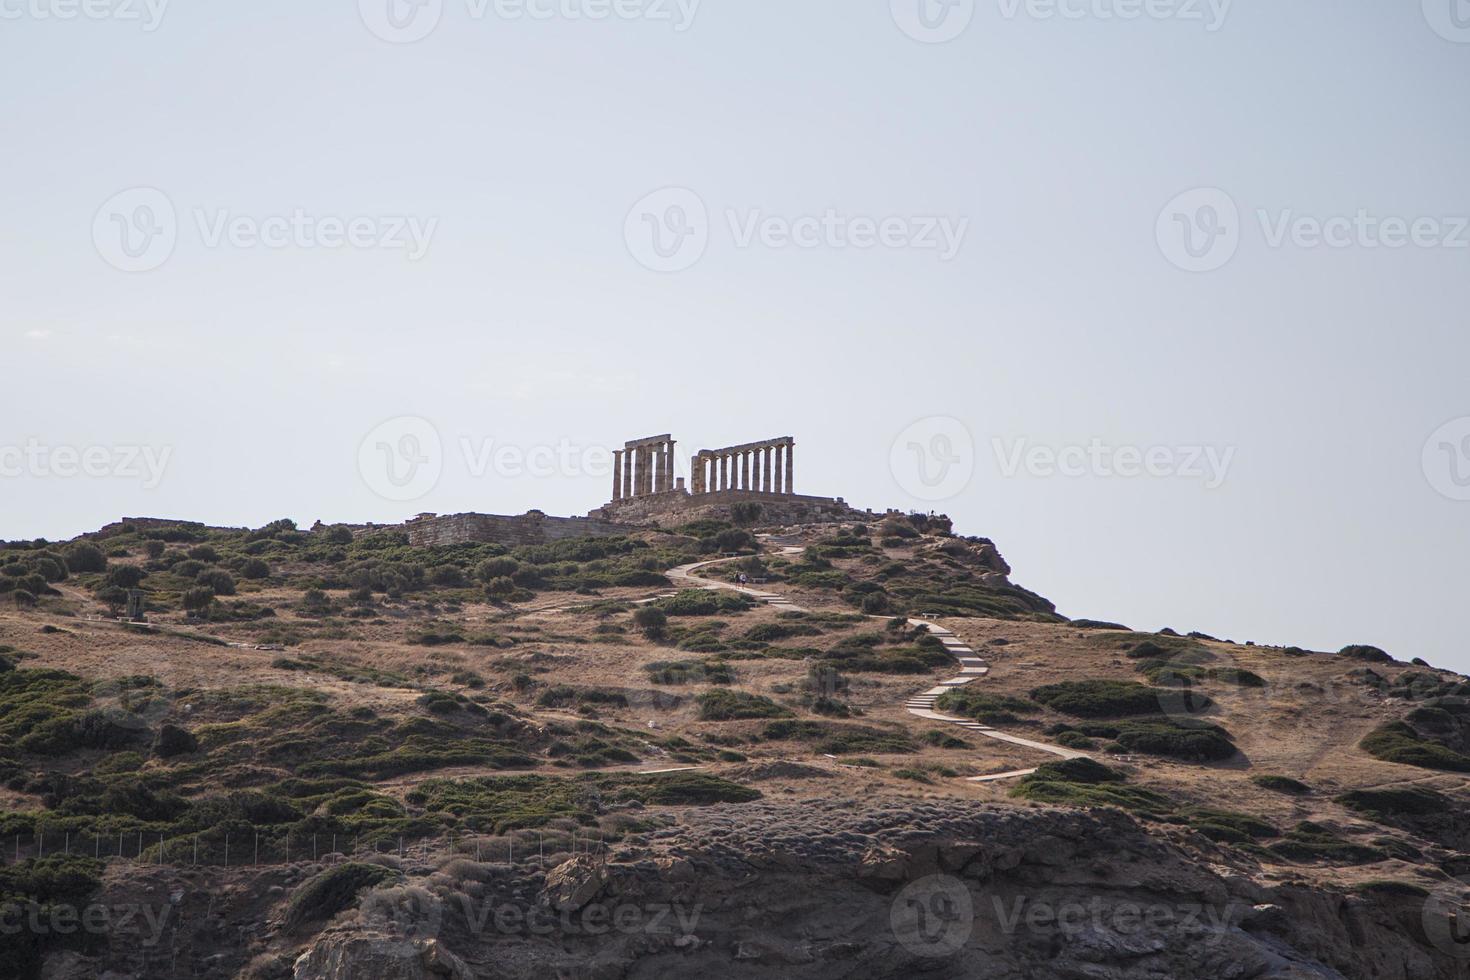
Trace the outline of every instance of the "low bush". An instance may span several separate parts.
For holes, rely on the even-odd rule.
[[[938,698],[935,704],[936,709],[942,712],[956,714],[992,725],[1013,724],[1018,720],[1017,715],[1033,715],[1041,710],[1037,704],[1026,700],[1005,695],[987,693],[969,688],[959,688],[945,693]]]
[[[669,616],[709,616],[743,612],[753,607],[755,601],[740,593],[700,589],[685,589],[673,596],[659,600],[648,607],[661,610]]]
[[[704,721],[720,721],[746,719],[779,718],[792,717],[792,712],[766,697],[736,690],[717,689],[701,693],[697,699],[700,717]]]
[[[696,661],[687,660],[683,661],[661,661],[649,664],[644,667],[653,683],[677,685],[691,683],[730,684],[734,682],[734,672],[727,662],[716,660],[708,660]]]
[[[1160,711],[1163,697],[1174,700],[1180,697],[1188,698],[1190,711],[1202,711],[1213,703],[1204,695],[1193,692],[1180,693],[1151,687],[1130,681],[1102,680],[1085,680],[1058,683],[1037,688],[1030,692],[1031,699],[1061,713],[1088,718],[1113,718],[1155,714]]]
[[[1271,774],[1260,774],[1251,777],[1253,784],[1270,791],[1291,795],[1308,795],[1312,788],[1297,780],[1286,776]]]
[[[287,907],[283,926],[289,931],[293,931],[310,922],[325,921],[354,904],[360,892],[393,879],[398,874],[385,866],[353,862],[331,867],[303,883],[292,896]]]
[[[815,721],[777,721],[765,726],[761,736],[770,741],[792,740],[812,743],[815,751],[833,755],[842,755],[862,753],[912,753],[919,747],[906,732],[895,730],[890,731],[869,726]]]
[[[1388,723],[1373,730],[1360,741],[1359,746],[1371,755],[1383,761],[1443,771],[1470,772],[1470,757],[1426,737],[1406,721]]]

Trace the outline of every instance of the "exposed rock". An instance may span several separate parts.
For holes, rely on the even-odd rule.
[[[406,941],[381,935],[330,933],[321,938],[297,960],[294,969],[294,980],[357,980],[364,977],[382,980],[474,980],[474,974],[465,963],[435,939]]]
[[[602,865],[586,855],[573,858],[547,872],[543,896],[550,906],[561,912],[574,911],[583,907],[593,900],[602,889],[607,879]]]

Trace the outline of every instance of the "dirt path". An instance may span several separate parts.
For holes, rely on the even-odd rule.
[[[967,685],[988,675],[990,667],[976,652],[945,627],[922,619],[908,618],[910,627],[921,627],[937,638],[960,665],[960,674],[906,700],[905,707],[910,714],[926,720],[954,725],[980,736],[1035,750],[1063,758],[1086,757],[1086,753],[1013,735],[971,719],[946,715],[934,710],[935,702],[944,693]],[[808,611],[775,592],[706,578],[696,574],[700,569],[740,559],[722,558],[680,565],[666,573],[676,584],[699,588],[719,588],[740,592],[774,607],[795,611]],[[966,778],[970,782],[989,782],[1029,775],[1037,770],[1031,768]],[[804,547],[783,546],[777,555],[790,558],[805,551]]]

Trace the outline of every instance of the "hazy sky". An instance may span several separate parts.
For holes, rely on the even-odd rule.
[[[671,430],[687,453],[769,436],[795,435],[798,489],[868,506],[945,510],[963,533],[993,537],[1024,583],[1070,614],[1331,650],[1356,641],[1470,670],[1460,617],[1470,581],[1470,229],[1470,4],[1132,0],[796,0],[382,0],[232,4],[130,0],[0,0],[0,215],[0,351],[0,538],[68,537],[129,514],[255,525],[274,519],[392,522],[422,511],[585,513],[609,497],[606,447]]]

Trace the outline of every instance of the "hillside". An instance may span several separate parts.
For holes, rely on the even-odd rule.
[[[1368,647],[1318,652],[1065,619],[1048,600],[1016,585],[994,542],[954,536],[947,520],[892,515],[875,524],[741,527],[717,521],[510,549],[493,543],[411,548],[402,529],[335,526],[226,529],[163,521],[124,521],[70,542],[11,542],[0,553],[0,906],[22,928],[0,931],[0,975],[187,977],[847,976],[862,962],[868,975],[1119,977],[1455,977],[1463,967],[1456,918],[1469,868],[1470,682]],[[63,929],[56,916],[99,909],[97,927]],[[942,686],[929,717],[911,710],[915,694]],[[130,590],[140,590],[146,622],[125,622]]]

